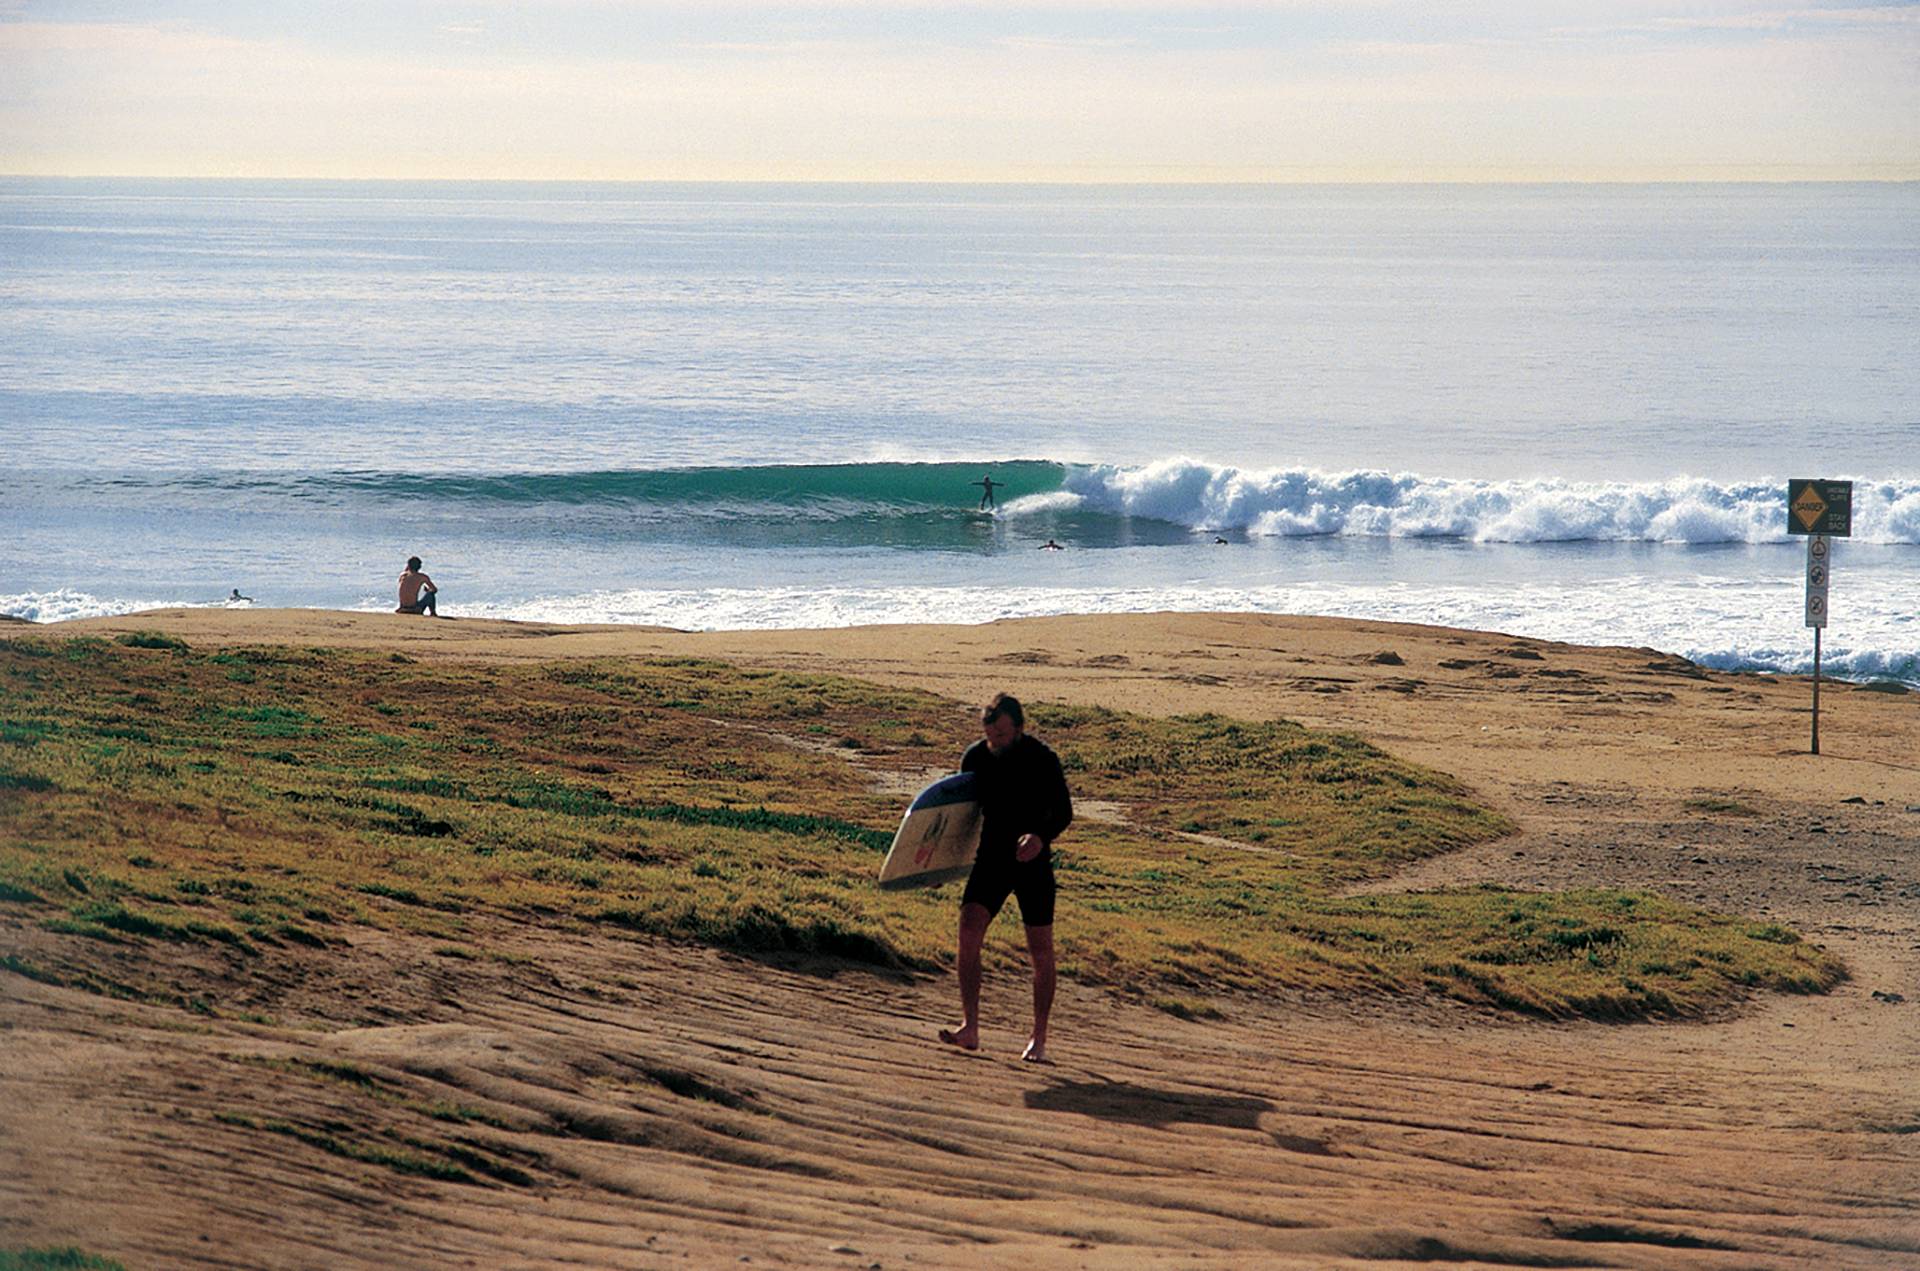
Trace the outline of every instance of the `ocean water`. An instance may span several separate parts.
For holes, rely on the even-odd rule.
[[[1837,549],[1825,665],[1839,675],[1920,677],[1920,185],[1178,187],[1164,188],[0,181],[0,611],[40,621],[250,595],[259,604],[388,609],[401,562],[422,555],[451,614],[716,627],[817,626],[1172,609],[1268,610],[1435,622],[1584,642],[1649,645],[1731,669],[1805,671],[1801,543],[1786,533],[1785,481],[1806,475],[1855,481],[1855,534]]]

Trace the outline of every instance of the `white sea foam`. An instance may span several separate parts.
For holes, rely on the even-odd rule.
[[[0,614],[40,623],[49,623],[96,617],[117,616],[156,609],[190,607],[224,607],[226,602],[185,601],[176,599],[104,598],[65,588],[47,592],[31,592],[0,596]]]
[[[1245,587],[1184,586],[1089,588],[948,587],[944,588],[726,588],[662,591],[608,591],[462,609],[483,616],[566,623],[631,623],[693,630],[830,628],[889,623],[969,623],[1066,613],[1249,612],[1316,614],[1497,631],[1580,644],[1654,647],[1722,669],[1802,673],[1811,671],[1811,635],[1799,625],[1798,587],[1783,583],[1759,588],[1731,579],[1724,585],[1625,578],[1576,587],[1532,585],[1492,591],[1484,587],[1341,583]],[[1822,669],[1841,678],[1892,677],[1920,684],[1920,621],[1883,609],[1859,614],[1829,633]]]
[[[820,629],[891,623],[966,624],[1068,613],[1245,612],[1312,614],[1489,630],[1579,644],[1653,647],[1720,669],[1805,674],[1812,670],[1811,634],[1799,625],[1799,582],[1625,577],[1573,586],[1532,583],[1503,587],[1394,583],[1325,582],[1278,586],[1008,587],[786,587],[614,590],[465,604],[450,608],[452,615],[571,624],[638,624],[693,630]],[[1908,610],[1862,598],[1827,632],[1822,669],[1839,678],[1894,678],[1920,685],[1920,619]],[[0,613],[47,622],[186,606],[191,602],[103,598],[66,590],[0,596]],[[360,612],[392,612],[389,601],[368,595],[354,607]]]
[[[1784,480],[1726,484],[1685,477],[1642,483],[1575,482],[1554,479],[1499,481],[1461,480],[1377,471],[1325,472],[1301,468],[1257,470],[1174,457],[1142,466],[1093,465],[1069,467],[1061,492],[1031,496],[1008,502],[1001,515],[1014,518],[1080,510],[1161,520],[1198,529],[1232,529],[1263,536],[1331,536],[1458,539],[1510,543],[1642,541],[1681,544],[1767,543],[1785,541]],[[1861,543],[1920,544],[1920,480],[1906,479],[1854,484],[1853,538]]]

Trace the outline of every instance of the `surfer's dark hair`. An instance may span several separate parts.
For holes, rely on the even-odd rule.
[[[1020,702],[1009,694],[999,693],[982,710],[981,720],[983,724],[989,724],[1002,717],[1009,719],[1017,729],[1024,729],[1024,713]]]
[[[408,557],[407,566],[409,570],[417,571],[421,568],[422,562],[418,556]]]

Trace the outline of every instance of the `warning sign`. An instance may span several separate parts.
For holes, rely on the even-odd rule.
[[[1816,535],[1808,538],[1806,583],[1805,626],[1813,628],[1823,628],[1827,625],[1829,593],[1831,574],[1831,552],[1830,541],[1826,536]]]
[[[1846,537],[1851,535],[1852,482],[1848,481],[1813,479],[1794,479],[1789,482],[1787,494],[1788,516],[1788,530],[1789,534]]]

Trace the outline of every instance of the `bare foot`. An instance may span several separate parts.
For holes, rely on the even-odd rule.
[[[939,1029],[937,1036],[942,1041],[966,1051],[978,1050],[978,1025],[968,1026],[964,1025],[954,1029]]]
[[[1036,1063],[1049,1063],[1044,1043],[1036,1040],[1029,1040],[1021,1056],[1023,1062]]]

